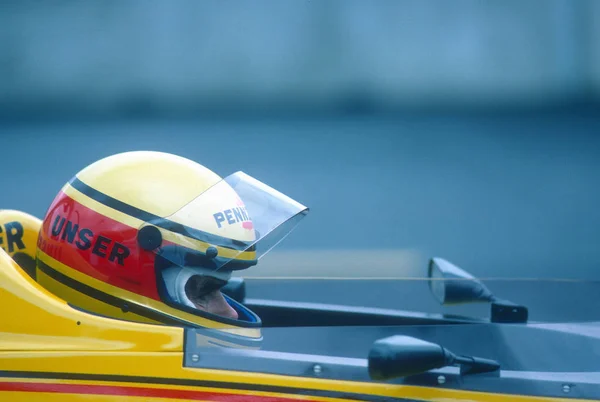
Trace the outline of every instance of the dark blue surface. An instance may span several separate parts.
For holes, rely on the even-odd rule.
[[[600,117],[592,115],[547,115],[499,116],[435,115],[351,118],[223,119],[190,121],[59,122],[6,124],[0,126],[2,161],[0,207],[21,209],[41,217],[60,187],[80,169],[99,158],[121,151],[146,149],[173,152],[201,162],[223,176],[241,169],[311,207],[311,213],[280,247],[303,249],[348,249],[413,248],[427,255],[443,256],[477,275],[502,276],[599,277],[600,245],[600,157]]]

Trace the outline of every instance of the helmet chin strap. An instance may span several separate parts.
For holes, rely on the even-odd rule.
[[[231,275],[231,271],[215,271],[197,267],[188,267],[172,266],[161,271],[162,276],[167,292],[172,300],[190,307],[196,308],[195,304],[189,299],[185,291],[185,285],[192,276],[196,275],[211,276],[226,281],[230,279]]]

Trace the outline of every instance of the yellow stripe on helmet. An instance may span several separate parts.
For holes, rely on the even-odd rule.
[[[172,232],[163,228],[157,227],[164,239],[172,243],[204,253],[210,247],[216,248],[219,256],[229,260],[254,261],[256,258],[256,251],[241,251],[210,244],[199,240]],[[103,204],[93,199],[82,193],[68,183],[63,187],[62,191],[71,198],[82,205],[96,212],[135,229],[141,229],[147,222],[119,211]]]

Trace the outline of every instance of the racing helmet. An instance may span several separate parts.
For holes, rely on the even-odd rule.
[[[274,246],[285,237],[308,212],[306,207],[240,171],[223,179],[211,170],[189,159],[162,152],[137,151],[113,155],[93,163],[76,174],[60,191],[45,214],[39,234],[37,253],[37,282],[75,307],[96,314],[129,321],[224,330],[258,328],[261,324],[260,318],[242,304],[220,293],[226,303],[226,309],[236,314],[225,314],[201,308],[196,292],[201,288],[211,292],[225,284],[233,272],[251,267]]]

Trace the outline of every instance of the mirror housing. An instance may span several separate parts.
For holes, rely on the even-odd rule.
[[[481,282],[467,272],[444,259],[440,258],[433,258],[429,260],[428,272],[429,286],[432,293],[441,305],[482,302],[487,302],[491,303],[491,322],[500,323],[526,323],[528,320],[528,308],[506,300],[502,300],[493,295],[491,291]]]
[[[397,335],[378,340],[373,344],[368,357],[368,368],[370,377],[375,380],[387,380],[419,374],[434,369],[452,365],[460,365],[460,375],[467,375],[494,372],[499,375],[500,364],[496,361],[477,357],[457,356],[440,345],[408,336]]]
[[[467,272],[444,259],[440,258],[432,258],[429,262],[428,270],[429,286],[433,295],[442,305],[481,302],[492,302],[496,300],[494,296],[485,285]]]
[[[417,374],[437,368],[443,367],[449,365],[452,361],[450,357],[443,348],[439,345],[408,336],[397,335],[375,341],[369,353],[368,362],[369,375],[372,379],[379,380],[385,380]]]

